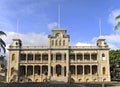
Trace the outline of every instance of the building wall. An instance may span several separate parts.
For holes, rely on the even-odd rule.
[[[62,81],[66,82],[70,81],[79,82],[97,82],[110,81],[110,77],[109,60],[109,50],[108,46],[105,42],[105,39],[102,38],[98,39],[97,44],[97,46],[69,46],[70,36],[66,34],[66,30],[60,29],[62,30],[52,30],[52,34],[48,36],[49,41],[49,45],[44,47],[36,46],[37,47],[27,46],[22,46],[21,40],[19,39],[13,39],[13,43],[10,45],[9,49],[8,69],[7,76],[7,82],[12,82],[16,81],[23,82],[31,82],[29,81],[36,82],[42,82],[47,80],[50,81]]]

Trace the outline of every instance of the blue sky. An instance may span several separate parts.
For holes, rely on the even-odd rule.
[[[94,45],[96,40],[96,38],[98,38],[100,34],[99,25],[99,19],[101,19],[101,26],[102,36],[104,36],[109,45],[111,49],[119,49],[120,45],[120,31],[115,31],[113,30],[116,23],[120,20],[116,21],[114,20],[115,16],[119,15],[120,13],[120,0],[0,0],[0,30],[4,31],[7,33],[7,37],[4,37],[5,40],[8,46],[10,44],[12,39],[15,38],[21,38],[25,46],[26,45],[47,45],[47,35],[51,34],[51,29],[56,28],[57,28],[58,18],[58,2],[60,2],[61,10],[61,28],[63,28],[67,29],[67,32],[70,36],[70,45],[76,45],[80,46],[85,45]],[[18,31],[17,29],[17,19],[19,22],[18,26]],[[20,34],[15,34],[18,33]]]

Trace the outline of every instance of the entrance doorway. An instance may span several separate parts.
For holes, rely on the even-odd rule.
[[[61,65],[56,65],[56,72],[57,76],[60,76],[61,74],[61,69],[62,69]]]

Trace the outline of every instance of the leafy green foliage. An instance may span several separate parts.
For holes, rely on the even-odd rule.
[[[115,21],[116,20],[120,19],[120,15],[119,15],[115,17]]]
[[[115,27],[114,30],[118,30],[120,27],[120,21],[118,21],[118,22]],[[120,20],[120,15],[119,15],[115,17],[116,22],[117,20]]]
[[[6,37],[6,33],[2,31],[0,31],[0,35],[5,35]]]
[[[119,21],[115,27],[115,30],[118,30],[120,26],[120,22]]]
[[[120,79],[120,73],[119,75],[120,69],[120,50],[112,50],[109,52],[110,60],[110,66],[111,78],[114,79]]]
[[[110,60],[110,66],[111,66],[119,62],[120,62],[120,50],[112,50],[109,52]]]
[[[5,48],[6,46],[6,45],[4,41],[0,38],[0,45],[4,52],[5,54],[6,50]],[[0,31],[0,36],[3,35],[4,35],[7,36],[5,35],[7,34],[2,31]]]
[[[1,55],[0,57],[0,61],[3,61],[5,57],[6,56]]]

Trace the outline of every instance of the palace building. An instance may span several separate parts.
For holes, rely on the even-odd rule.
[[[43,82],[48,81],[53,82],[51,81],[62,82],[70,82],[68,81],[77,82],[106,82],[110,81],[110,69],[109,62],[109,48],[104,38],[99,38],[96,43],[96,46],[71,46],[69,45],[70,37],[65,29],[54,29],[53,31],[52,29],[52,34],[48,35],[48,46],[24,46],[22,45],[22,41],[19,39],[13,39],[13,41],[11,45],[10,45],[8,49],[9,53],[8,61],[7,80],[7,82]]]

